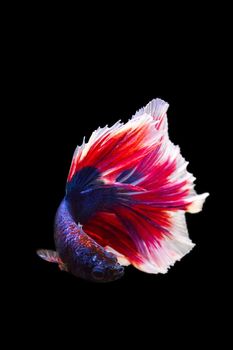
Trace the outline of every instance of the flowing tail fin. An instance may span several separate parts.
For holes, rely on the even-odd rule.
[[[186,170],[188,164],[180,154],[180,149],[168,139],[167,114],[168,104],[160,99],[156,99],[140,110],[125,125],[119,122],[110,128],[106,127],[93,133],[89,141],[77,149],[74,155],[68,179],[69,184],[76,172],[85,167],[91,166],[99,171],[102,189],[105,186],[114,188],[114,197],[109,207],[97,211],[84,223],[84,230],[101,245],[113,249],[120,258],[124,257],[126,263],[130,263],[139,269],[151,273],[165,273],[167,269],[191,250],[194,245],[189,238],[185,218],[185,212],[195,213],[200,211],[208,193],[197,195],[194,189],[194,176]]]

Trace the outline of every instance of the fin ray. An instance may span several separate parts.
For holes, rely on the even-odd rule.
[[[61,261],[61,260],[57,252],[53,250],[52,250],[41,249],[37,250],[37,255],[44,260],[50,262],[54,263],[58,263],[58,265]]]

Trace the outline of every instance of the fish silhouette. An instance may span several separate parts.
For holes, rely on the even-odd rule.
[[[125,124],[119,121],[110,127],[99,128],[93,132],[88,142],[83,141],[82,145],[77,147],[74,153],[67,181],[65,196],[58,209],[55,220],[54,236],[56,251],[42,249],[37,251],[38,255],[45,260],[57,263],[61,269],[87,280],[99,282],[107,282],[119,279],[124,273],[124,267],[131,264],[139,270],[149,273],[166,273],[169,267],[189,252],[194,246],[188,235],[185,217],[185,212],[196,213],[202,210],[203,204],[208,193],[197,195],[194,189],[194,176],[186,170],[188,162],[181,156],[179,147],[174,145],[169,139],[167,121],[167,111],[169,104],[160,99],[155,99],[141,109]]]

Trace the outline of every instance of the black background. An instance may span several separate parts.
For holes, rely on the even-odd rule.
[[[37,294],[41,298],[59,298],[60,293],[68,298],[70,294],[90,296],[97,299],[106,294],[110,300],[116,298],[131,298],[132,294],[138,293],[138,298],[169,298],[173,295],[196,299],[205,295],[205,289],[211,274],[211,264],[209,258],[209,251],[213,233],[211,229],[211,203],[213,199],[213,185],[211,181],[211,148],[208,137],[210,116],[208,106],[210,102],[202,85],[197,88],[197,81],[202,78],[195,73],[185,75],[170,75],[165,69],[162,73],[155,63],[148,69],[142,66],[140,70],[132,69],[129,62],[125,64],[123,72],[116,64],[110,69],[108,63],[85,68],[80,67],[78,72],[59,70],[60,60],[53,62],[45,59],[32,75],[35,80],[32,110],[32,140],[34,151],[32,156],[34,189],[32,201],[34,224],[29,239],[31,243],[31,277]],[[35,254],[36,248],[54,248],[53,239],[53,223],[55,212],[63,196],[67,175],[75,146],[82,143],[83,135],[89,136],[98,126],[110,125],[120,119],[126,122],[138,109],[155,97],[160,97],[171,103],[168,113],[170,136],[174,143],[180,145],[184,157],[190,161],[189,169],[197,177],[196,188],[199,193],[206,191],[211,193],[205,204],[203,212],[197,215],[186,214],[191,238],[197,245],[192,252],[179,262],[165,275],[148,275],[128,267],[123,279],[111,284],[101,285],[88,283],[58,270],[57,266],[40,260]],[[80,77],[79,72],[86,68],[86,73]]]
[[[20,76],[16,85],[21,113],[19,124],[22,130],[23,152],[26,156],[25,167],[24,208],[25,217],[21,219],[20,224],[25,242],[21,252],[26,257],[25,284],[15,283],[15,288],[23,289],[22,307],[30,311],[34,318],[40,317],[51,326],[54,322],[58,330],[66,327],[72,317],[76,322],[71,325],[96,327],[99,323],[103,325],[103,333],[109,332],[114,338],[133,323],[140,329],[143,325],[154,332],[157,324],[172,328],[178,320],[182,320],[182,326],[197,335],[204,331],[204,326],[191,327],[191,321],[197,317],[203,321],[210,318],[218,306],[212,296],[218,283],[219,263],[216,259],[214,246],[218,229],[214,214],[216,197],[215,182],[216,147],[213,148],[218,127],[217,120],[223,105],[218,104],[219,88],[218,81],[220,74],[215,56],[216,48],[216,35],[212,37],[207,29],[198,31],[195,20],[188,28],[188,18],[177,33],[170,30],[169,35],[164,37],[163,27],[150,25],[144,36],[139,26],[129,26],[130,30],[126,33],[119,22],[115,31],[108,33],[108,24],[95,33],[95,28],[90,32],[72,22],[66,27],[61,23],[55,25],[38,21],[34,27],[32,18],[30,24],[18,38],[20,43],[16,52],[19,58],[15,67]],[[197,193],[210,192],[202,212],[195,215],[187,214],[187,221],[190,237],[196,244],[193,250],[164,275],[150,275],[128,267],[123,278],[113,283],[97,284],[87,282],[59,270],[56,265],[47,263],[36,256],[36,249],[41,248],[53,249],[53,221],[56,210],[64,195],[66,180],[75,146],[82,143],[83,136],[88,137],[98,126],[111,125],[119,119],[125,122],[140,108],[157,96],[171,104],[168,112],[169,132],[171,140],[180,146],[182,154],[190,163],[188,169],[196,178]],[[199,25],[205,26],[205,19],[199,16]],[[113,325],[116,319],[121,320],[117,330]]]

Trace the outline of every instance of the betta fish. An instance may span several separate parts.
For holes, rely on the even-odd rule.
[[[171,142],[168,135],[167,115],[168,103],[160,99],[155,99],[141,109],[125,124],[119,121],[110,127],[106,126],[93,132],[88,142],[83,141],[82,145],[77,147],[74,153],[67,180],[65,196],[58,209],[55,217],[54,236],[56,251],[42,249],[37,251],[38,255],[45,260],[57,263],[60,269],[67,271],[76,276],[90,281],[101,282],[115,281],[124,275],[124,267],[131,264],[141,271],[154,274],[167,272],[169,267],[188,253],[194,246],[189,237],[185,217],[185,212],[194,213],[200,212],[208,193],[198,195],[194,189],[194,176],[186,170],[188,162],[181,156],[180,149]]]

